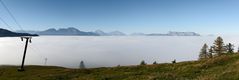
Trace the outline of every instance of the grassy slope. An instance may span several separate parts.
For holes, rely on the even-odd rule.
[[[191,79],[210,80],[220,79],[223,80],[228,80],[239,79],[239,54],[234,54],[232,55],[226,55],[207,60],[196,61],[186,62],[182,62],[174,64],[160,64],[156,65],[136,66],[120,67],[106,68],[84,69],[68,69],[59,67],[43,66],[27,66],[25,72],[18,72],[16,71],[17,67],[15,66],[1,66],[0,69],[0,80],[176,80],[174,79],[181,80]]]

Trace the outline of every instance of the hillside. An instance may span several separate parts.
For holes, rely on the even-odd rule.
[[[24,36],[39,36],[37,34],[33,34],[23,33],[17,33],[4,29],[0,28],[0,37],[11,37]]]
[[[153,65],[139,66],[125,66],[119,67],[105,68],[83,69],[69,69],[60,67],[46,66],[27,66],[25,72],[17,72],[17,67],[15,66],[1,66],[0,69],[0,80],[176,80],[174,79],[181,80],[191,79],[208,80],[230,80],[239,79],[239,54],[235,54],[231,55],[225,55],[211,59],[207,60],[196,61],[182,62],[174,64],[169,64],[169,63]]]

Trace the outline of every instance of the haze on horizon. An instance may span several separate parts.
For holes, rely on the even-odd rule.
[[[190,31],[197,32],[203,34],[238,34],[239,16],[239,4],[238,6],[239,1],[233,0],[2,0],[8,7],[9,9],[16,18],[21,25],[23,26],[24,30],[44,30],[50,28],[75,27],[81,30],[86,31],[91,31],[99,29],[106,31],[112,31],[117,30],[128,33],[138,32],[151,33],[165,33],[168,31]],[[14,30],[19,30],[19,29],[14,22],[2,5],[0,5],[0,10],[2,10],[0,17],[6,21]],[[1,21],[0,24],[1,28],[7,28]]]

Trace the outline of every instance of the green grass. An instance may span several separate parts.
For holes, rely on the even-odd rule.
[[[182,62],[174,64],[159,64],[155,65],[133,66],[124,66],[120,67],[104,68],[82,69],[71,69],[59,67],[49,66],[27,66],[25,67],[26,71],[22,72],[18,72],[17,70],[18,66],[1,66],[0,69],[0,80],[238,80],[239,78],[239,54],[234,54],[230,55],[225,55],[211,59],[206,60],[194,61]]]

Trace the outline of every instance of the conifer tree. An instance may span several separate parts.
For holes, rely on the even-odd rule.
[[[239,46],[237,52],[238,54],[239,52]]]
[[[81,69],[85,69],[85,65],[83,61],[81,61],[80,64],[79,68]]]
[[[199,59],[204,59],[208,58],[208,53],[207,48],[208,50],[208,45],[206,44],[204,44],[201,50],[199,55]]]
[[[226,51],[223,40],[220,36],[218,37],[217,38],[214,43],[213,50],[216,54],[218,56],[219,56],[226,52]]]
[[[117,65],[117,67],[121,67],[121,65]]]
[[[211,46],[208,51],[208,58],[213,58],[213,47]]]
[[[175,58],[172,62],[174,65],[176,63],[176,59]]]
[[[146,65],[146,63],[143,59],[143,61],[141,61],[140,65]]]
[[[155,62],[154,60],[153,64],[157,64],[156,60]]]
[[[233,45],[230,43],[226,45],[227,54],[228,53],[234,53],[234,45]]]

